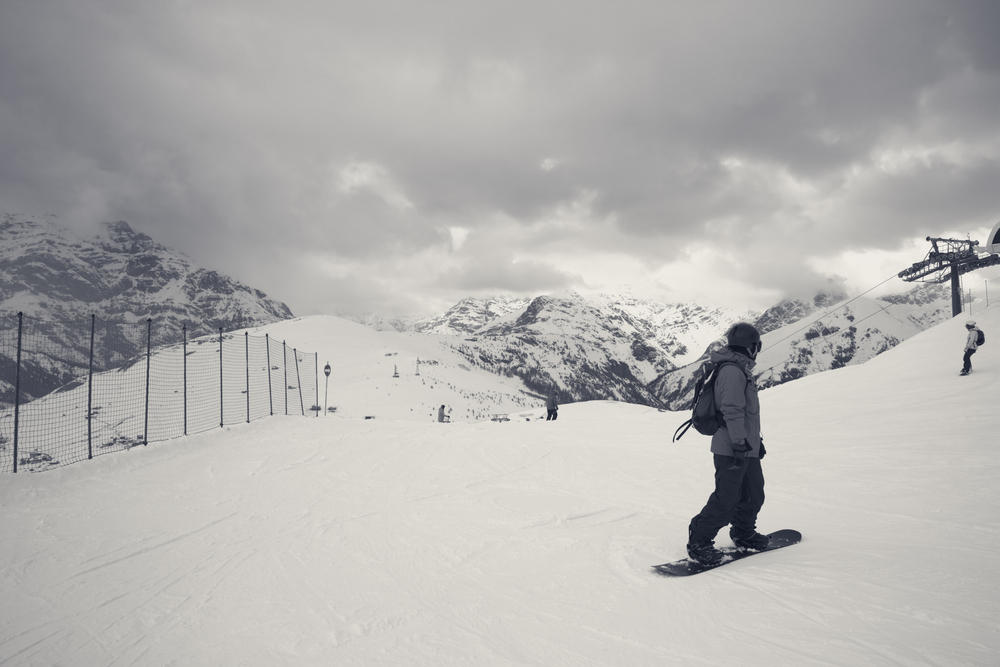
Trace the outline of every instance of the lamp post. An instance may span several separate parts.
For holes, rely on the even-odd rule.
[[[329,379],[332,370],[330,364],[327,362],[324,368],[324,373],[326,377],[325,389],[324,404],[324,416],[327,412],[328,389]]]

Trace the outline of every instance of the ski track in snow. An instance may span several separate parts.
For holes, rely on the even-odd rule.
[[[712,470],[706,439],[691,435],[672,445],[669,436],[685,415],[606,401],[562,406],[559,422],[435,423],[382,419],[280,417],[144,447],[40,474],[7,476],[0,487],[3,516],[0,663],[14,665],[87,664],[120,665],[716,665],[722,663],[832,665],[991,665],[1000,647],[1000,579],[993,570],[1000,534],[993,488],[997,474],[995,397],[1000,389],[1000,357],[988,346],[974,357],[976,374],[954,378],[963,332],[957,320],[923,333],[867,364],[809,377],[761,393],[767,443],[767,501],[760,518],[760,529],[797,528],[805,534],[802,543],[682,580],[655,575],[651,565],[683,556],[687,522],[709,496]],[[996,311],[976,316],[986,327],[1000,332]]]

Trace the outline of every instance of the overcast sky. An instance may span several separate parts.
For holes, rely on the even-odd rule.
[[[423,314],[442,310],[462,296],[604,290],[673,301],[695,300],[758,307],[834,279],[856,294],[922,258],[928,234],[984,238],[1000,215],[1000,2],[893,0],[777,1],[409,1],[0,0],[0,212],[55,216],[64,225],[85,230],[120,219],[203,265],[225,272],[289,304],[295,313]]]

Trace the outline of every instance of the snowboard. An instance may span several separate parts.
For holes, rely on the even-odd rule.
[[[688,558],[677,561],[655,565],[651,568],[657,573],[664,576],[689,576],[720,567],[729,563],[761,553],[778,549],[798,543],[802,538],[801,532],[790,529],[784,529],[768,534],[770,544],[764,549],[759,551],[745,550],[734,547],[725,547],[718,549],[725,554],[721,561],[714,565],[705,565]]]

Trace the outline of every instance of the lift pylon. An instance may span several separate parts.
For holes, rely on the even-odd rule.
[[[1000,254],[978,254],[975,248],[979,245],[979,241],[928,237],[925,239],[932,243],[932,249],[925,258],[899,273],[898,277],[909,282],[919,281],[937,283],[944,283],[950,279],[951,284],[953,317],[962,313],[962,299],[959,276],[977,269],[1000,264]]]

